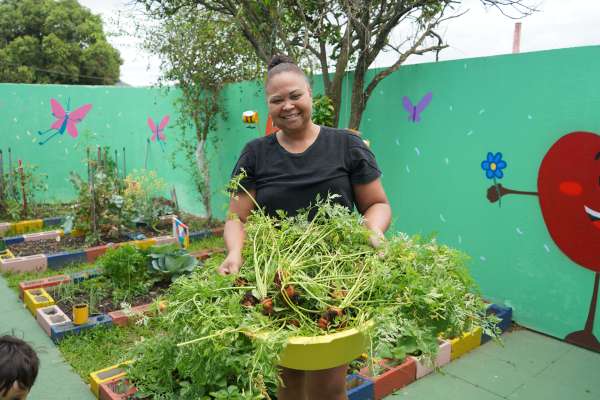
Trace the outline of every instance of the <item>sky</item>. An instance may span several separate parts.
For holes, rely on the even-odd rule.
[[[528,52],[579,46],[600,45],[600,0],[525,0],[529,4],[536,5],[539,11],[518,21],[522,22],[521,34],[521,52]],[[504,16],[496,9],[485,9],[478,0],[464,0],[461,11],[469,11],[460,18],[449,21],[440,31],[450,47],[440,53],[440,60],[448,60],[505,54],[512,53],[513,34],[515,21]],[[120,52],[124,62],[121,68],[121,81],[133,86],[150,86],[156,83],[161,72],[158,59],[139,49],[139,40],[130,37],[110,36],[109,40]],[[132,8],[130,0],[79,0],[79,2],[90,9],[93,13],[101,15],[107,26],[104,31],[113,31],[117,25],[123,27],[131,26],[131,21],[122,15]],[[393,62],[391,53],[387,53],[378,58],[372,67],[384,67]],[[405,64],[435,61],[433,54],[423,56],[411,56]]]

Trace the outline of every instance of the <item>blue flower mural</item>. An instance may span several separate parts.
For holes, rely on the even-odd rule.
[[[501,199],[500,190],[497,183],[496,179],[502,179],[504,176],[503,170],[507,167],[506,161],[502,160],[502,153],[498,152],[494,154],[492,152],[488,152],[486,159],[481,162],[481,167],[485,172],[487,178],[493,180],[498,196],[499,201],[498,202],[500,208],[501,206]]]
[[[486,177],[489,179],[502,179],[504,175],[502,170],[507,167],[506,161],[502,160],[502,153],[498,152],[494,155],[492,152],[488,152],[486,160],[482,161],[481,167],[486,173]]]

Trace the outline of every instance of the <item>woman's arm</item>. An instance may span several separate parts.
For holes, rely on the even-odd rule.
[[[378,246],[383,235],[390,225],[391,219],[391,207],[379,178],[367,184],[354,184],[353,187],[356,203],[358,207],[358,211],[364,216],[366,227],[371,230],[374,234],[371,240],[374,246]]]
[[[254,203],[248,194],[242,192],[230,198],[229,215],[234,217],[227,220],[225,224],[224,233],[224,239],[228,255],[218,269],[218,272],[223,275],[238,273],[243,262],[242,255],[242,251],[245,237],[244,224],[247,218],[254,207]],[[250,190],[249,193],[254,198],[256,194],[255,190]]]

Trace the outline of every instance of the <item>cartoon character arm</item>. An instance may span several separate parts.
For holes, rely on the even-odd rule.
[[[538,197],[538,192],[533,192],[519,191],[505,188],[501,183],[496,185],[491,185],[487,190],[487,198],[491,203],[495,203],[502,197],[509,194],[534,195]]]

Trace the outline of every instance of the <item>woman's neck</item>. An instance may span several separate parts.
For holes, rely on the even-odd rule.
[[[300,153],[306,150],[315,141],[319,134],[320,126],[311,122],[305,129],[294,131],[287,131],[281,130],[276,133],[277,141],[288,151],[294,153]]]

